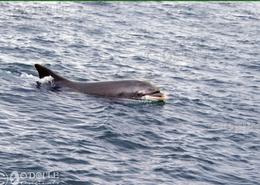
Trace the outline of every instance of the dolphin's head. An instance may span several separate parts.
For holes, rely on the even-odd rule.
[[[167,98],[165,94],[161,92],[159,88],[154,86],[148,82],[141,81],[138,85],[137,88],[133,88],[133,89],[135,92],[134,98],[137,99],[146,100],[161,101],[165,101]]]

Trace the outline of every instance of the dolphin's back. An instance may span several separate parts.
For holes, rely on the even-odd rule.
[[[137,88],[145,83],[147,83],[137,80],[124,80],[120,81],[112,81],[98,82],[84,83],[74,82],[73,84],[74,88],[81,92],[88,94],[98,95],[102,96],[113,97],[126,97],[133,96],[134,92],[137,92],[139,88]]]

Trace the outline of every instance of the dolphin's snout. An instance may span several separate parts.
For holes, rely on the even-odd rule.
[[[148,94],[143,97],[143,99],[147,100],[160,101],[165,101],[167,98],[167,96],[162,92],[158,90],[159,91],[156,91],[152,93]]]

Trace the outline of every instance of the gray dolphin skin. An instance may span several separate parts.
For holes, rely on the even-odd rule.
[[[42,78],[51,76],[53,81],[54,87],[61,88],[63,87],[71,89],[71,90],[87,94],[111,98],[121,98],[141,100],[145,100],[164,101],[166,96],[159,90],[159,88],[154,86],[148,82],[144,81],[134,80],[110,81],[98,82],[92,82],[86,83],[71,81],[54,73],[54,72],[47,68],[39,64],[35,64],[35,68],[36,68],[39,74],[39,78],[43,79]]]

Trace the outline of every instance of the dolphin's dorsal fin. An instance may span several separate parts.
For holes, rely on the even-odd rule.
[[[53,77],[55,81],[59,81],[66,80],[65,78],[61,77],[53,72],[49,69],[39,64],[35,64],[35,68],[37,69],[39,76],[39,78],[43,78],[47,76],[49,76]]]

